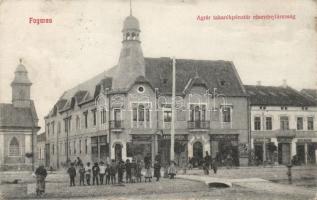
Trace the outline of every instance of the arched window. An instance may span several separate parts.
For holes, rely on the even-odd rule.
[[[130,38],[130,33],[127,33],[126,36],[126,40],[129,40]]]
[[[9,156],[20,156],[21,154],[20,155],[20,150],[19,143],[16,137],[13,137],[10,142],[9,149]]]
[[[133,31],[132,36],[132,40],[135,40],[136,39],[136,35]]]

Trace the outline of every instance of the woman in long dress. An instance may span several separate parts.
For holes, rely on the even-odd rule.
[[[145,169],[146,170],[145,174],[144,178],[145,176],[145,182],[147,182],[147,178],[148,179],[150,183],[152,178],[151,163],[151,158],[148,154],[144,159]]]
[[[45,168],[44,169],[44,165],[40,165],[36,170],[35,172],[36,178],[36,184],[37,182],[36,187],[37,185],[36,190],[37,195],[41,195],[45,193],[45,179],[47,175],[47,172]]]

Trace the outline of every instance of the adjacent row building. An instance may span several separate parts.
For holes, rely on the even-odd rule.
[[[214,158],[218,159],[220,165],[225,165],[227,160],[231,160],[231,164],[238,166],[248,165],[253,158],[260,162],[268,161],[283,164],[289,163],[293,155],[298,154],[302,163],[316,163],[316,105],[315,101],[289,87],[245,86],[242,83],[233,63],[229,61],[215,60],[176,59],[176,96],[175,133],[175,160],[178,165],[184,165],[191,157],[198,166],[207,152]],[[146,156],[150,156],[153,160],[158,153],[161,157],[163,164],[167,164],[170,160],[170,146],[172,78],[172,59],[167,57],[155,58],[144,57],[142,53],[139,22],[134,16],[130,15],[124,21],[122,32],[122,47],[117,65],[77,86],[64,92],[45,118],[45,160],[47,166],[58,168],[78,158],[86,162],[106,161],[110,159],[122,159],[133,158],[142,159]]]

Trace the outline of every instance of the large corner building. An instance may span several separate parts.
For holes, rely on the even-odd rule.
[[[143,56],[141,45],[139,21],[131,15],[124,20],[122,32],[122,45],[119,60],[117,65],[77,86],[64,92],[45,118],[46,128],[46,165],[56,168],[66,165],[67,161],[74,161],[78,156],[85,162],[93,162],[102,160],[135,158],[142,159],[147,155],[153,158],[160,153],[163,164],[170,161],[170,144],[172,80],[172,59],[166,57],[156,58],[147,58]],[[175,116],[175,160],[178,165],[184,165],[190,157],[195,159],[197,166],[207,152],[221,162],[231,156],[234,165],[247,165],[250,136],[248,132],[248,104],[245,90],[234,65],[232,62],[219,60],[215,61],[208,60],[176,59],[176,103],[177,110]]]

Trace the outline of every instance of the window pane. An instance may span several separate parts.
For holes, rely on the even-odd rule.
[[[270,117],[266,117],[266,130],[272,130],[272,118]]]
[[[312,117],[308,117],[307,120],[307,127],[308,125],[307,129],[310,130],[314,130],[314,118]]]
[[[303,130],[303,118],[302,117],[298,117],[297,120],[297,130]]]
[[[255,117],[254,120],[254,129],[257,130],[261,130],[261,118],[259,117]]]
[[[223,115],[223,122],[231,122],[230,109],[229,107],[225,107],[222,109]]]

